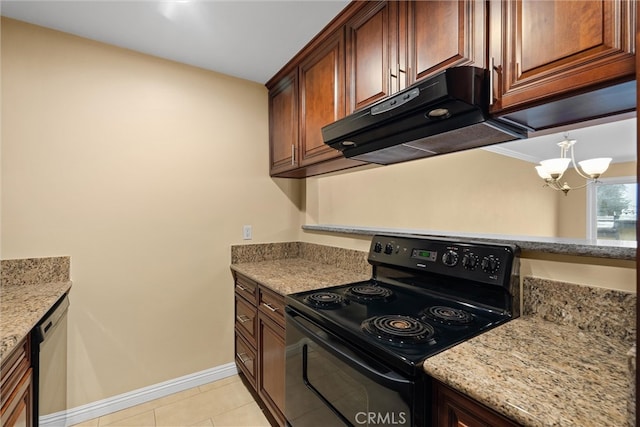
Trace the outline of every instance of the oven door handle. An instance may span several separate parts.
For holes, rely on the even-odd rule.
[[[343,344],[338,337],[326,338],[320,335],[299,321],[293,313],[287,313],[287,321],[299,329],[309,338],[321,346],[327,351],[379,384],[383,385],[394,390],[402,390],[412,386],[413,383],[396,372],[389,370],[385,373],[381,369],[387,369],[380,364],[362,355],[357,355]],[[320,329],[321,333],[327,334],[316,325],[313,325]],[[373,366],[378,365],[379,367]]]

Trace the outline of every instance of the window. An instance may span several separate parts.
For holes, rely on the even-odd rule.
[[[637,199],[637,188],[636,177],[621,177],[617,178],[603,178],[596,183],[588,186],[587,193],[587,238],[592,239],[621,240],[636,241]]]

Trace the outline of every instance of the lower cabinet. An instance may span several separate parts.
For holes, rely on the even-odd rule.
[[[234,271],[235,287],[235,360],[239,370],[243,375],[273,419],[281,426],[285,425],[284,411],[285,361],[284,297]]]
[[[433,385],[433,401],[434,427],[516,427],[520,425],[513,422],[494,411],[484,406],[472,399],[434,380]]]
[[[284,425],[285,370],[285,347],[284,328],[277,324],[261,313],[259,314],[259,337],[258,360],[259,365],[258,394],[280,425]]]
[[[30,339],[28,335],[22,343],[17,346],[12,353],[2,364],[0,368],[0,388],[2,391],[0,399],[1,403],[0,418],[0,425],[8,427],[29,426],[33,425],[32,415],[33,411],[33,390],[32,371],[30,359]]]

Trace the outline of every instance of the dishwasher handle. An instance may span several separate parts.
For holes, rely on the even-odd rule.
[[[37,335],[38,342],[43,343],[60,322],[67,311],[70,304],[67,294],[64,294],[60,299],[35,328]]]

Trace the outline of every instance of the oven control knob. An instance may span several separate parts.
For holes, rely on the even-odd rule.
[[[382,244],[380,242],[376,242],[374,246],[374,252],[379,253],[383,252],[382,251]]]
[[[458,261],[458,253],[452,250],[448,250],[450,251],[445,252],[442,257],[442,262],[447,266],[452,267],[456,265]]]
[[[391,243],[387,243],[385,247],[384,252],[386,254],[392,254],[393,250],[393,245]]]
[[[478,264],[479,260],[478,256],[477,256],[473,253],[467,253],[463,256],[462,263],[463,267],[468,270],[475,270]]]
[[[492,274],[496,272],[497,272],[500,267],[500,263],[498,259],[492,255],[489,255],[484,257],[481,264],[482,270],[487,273]]]

